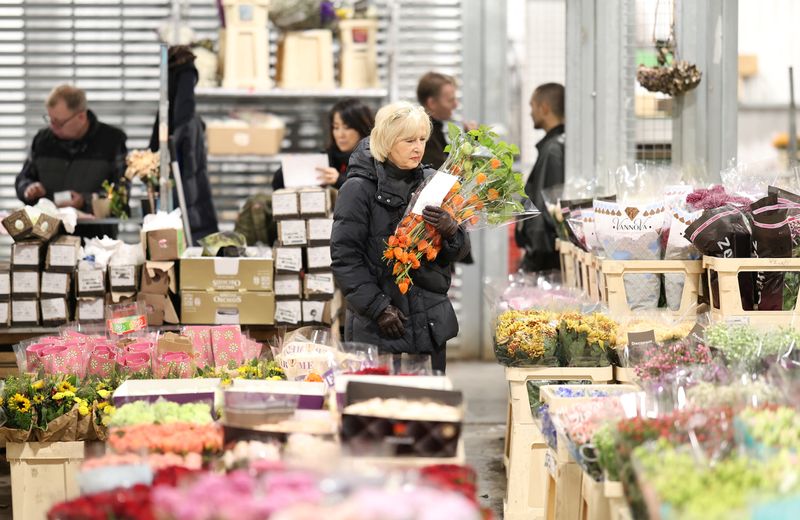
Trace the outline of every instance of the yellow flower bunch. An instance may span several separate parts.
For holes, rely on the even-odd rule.
[[[538,311],[534,310],[522,311],[511,310],[499,315],[496,330],[496,340],[499,345],[504,345],[509,355],[514,356],[521,351],[532,358],[538,358],[545,354],[547,342],[553,340],[556,336],[556,329],[552,326],[553,314],[545,311]]]
[[[74,397],[74,394],[78,389],[66,380],[60,383],[56,388],[57,392],[65,393],[66,396],[69,391]]]
[[[25,413],[31,411],[31,401],[26,397],[21,394],[17,393],[8,401],[8,409],[14,412]]]
[[[589,315],[584,315],[575,312],[563,313],[561,317],[561,322],[567,330],[576,334],[581,334],[586,336],[586,340],[589,345],[596,345],[602,349],[613,348],[617,343],[618,327],[617,323],[601,313],[593,313]]]

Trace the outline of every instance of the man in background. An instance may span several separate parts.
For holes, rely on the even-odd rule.
[[[517,224],[515,236],[517,245],[525,250],[521,268],[527,272],[545,271],[559,268],[559,257],[555,247],[556,232],[555,223],[545,207],[542,191],[564,183],[564,151],[565,147],[564,106],[564,86],[556,83],[545,83],[536,88],[530,100],[531,115],[535,129],[540,129],[546,132],[545,136],[537,143],[538,157],[525,186],[526,194],[540,212],[541,216],[522,221]]]
[[[47,115],[43,117],[48,126],[40,130],[34,138],[29,155],[16,179],[15,186],[18,197],[22,202],[32,205],[42,198],[53,200],[58,207],[71,207],[87,213],[92,213],[92,194],[104,192],[102,185],[104,181],[117,185],[124,180],[126,149],[126,136],[123,131],[99,121],[94,113],[88,109],[85,91],[70,85],[60,85],[51,92],[46,102]],[[87,237],[114,231],[108,227],[79,225],[74,234]]]
[[[448,155],[444,150],[448,143],[447,136],[447,122],[452,119],[454,110],[458,107],[456,84],[455,79],[451,76],[435,72],[428,72],[419,79],[417,90],[417,98],[420,105],[424,107],[432,122],[432,131],[424,152],[422,163],[427,164],[436,169],[442,166]],[[477,129],[477,125],[473,120],[463,124],[465,130]]]

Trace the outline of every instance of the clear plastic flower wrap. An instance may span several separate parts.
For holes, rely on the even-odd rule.
[[[615,360],[616,348],[618,337],[618,324],[606,315],[598,312],[589,313],[571,312],[565,312],[559,316],[557,328],[558,346],[558,356],[561,366],[597,367],[610,365]]]
[[[679,317],[668,311],[650,311],[620,318],[619,339],[617,344],[620,362],[620,366],[632,368],[644,363],[656,352],[660,349],[682,341],[689,337],[698,324],[697,308],[695,306]]]
[[[431,205],[440,207],[446,211],[461,225],[471,229],[491,227],[514,223],[522,219],[537,217],[538,211],[534,209],[526,209],[521,201],[525,194],[521,173],[513,171],[514,156],[519,153],[517,147],[499,140],[498,135],[486,126],[465,133],[451,123],[449,127],[450,143],[445,150],[449,152],[448,158],[435,174],[426,179],[413,195],[404,216],[394,234],[388,238],[382,258],[392,267],[393,275],[401,293],[405,293],[413,282],[413,271],[419,268],[422,262],[430,262],[436,259],[442,247],[442,237],[434,227],[424,221],[422,214],[425,207]]]
[[[764,373],[781,354],[791,349],[800,339],[800,331],[787,327],[763,329],[747,325],[721,322],[710,325],[705,332],[708,346],[720,352],[729,366],[739,371],[751,373]]]

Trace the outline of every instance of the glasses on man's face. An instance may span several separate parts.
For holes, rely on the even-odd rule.
[[[50,117],[49,115],[43,115],[43,119],[48,125],[58,129],[63,128],[67,124],[74,118],[81,113],[80,111],[76,112],[66,119],[62,121],[59,121]]]

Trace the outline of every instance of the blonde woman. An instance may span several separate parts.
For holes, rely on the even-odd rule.
[[[345,340],[377,345],[383,353],[399,354],[403,353],[431,355],[432,369],[444,372],[446,364],[445,344],[459,332],[457,318],[447,294],[451,284],[451,264],[464,258],[470,250],[469,236],[448,213],[437,207],[427,206],[422,214],[426,222],[437,229],[442,236],[442,249],[434,262],[424,261],[421,267],[412,273],[413,283],[406,294],[402,294],[395,284],[390,268],[382,258],[386,242],[401,220],[413,194],[427,176],[436,172],[420,164],[431,129],[430,120],[423,107],[405,102],[399,102],[382,107],[376,115],[375,126],[369,137],[362,140],[350,158],[347,180],[340,191],[336,205],[331,246],[332,265],[337,284],[343,292],[347,303],[347,317],[345,327]]]

